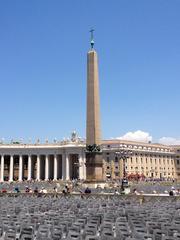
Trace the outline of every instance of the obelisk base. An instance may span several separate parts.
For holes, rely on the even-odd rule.
[[[90,187],[94,187],[95,188],[98,186],[104,187],[105,181],[104,182],[103,165],[102,156],[102,152],[87,152],[86,155],[86,179],[84,183],[86,185]]]

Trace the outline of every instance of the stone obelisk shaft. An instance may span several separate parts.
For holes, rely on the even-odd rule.
[[[98,150],[89,151],[88,146],[96,146],[100,147],[101,143],[100,122],[100,111],[99,94],[99,90],[98,67],[98,60],[96,51],[93,48],[88,52],[87,57],[87,113],[86,136],[86,141],[87,147],[86,158],[86,179],[91,183],[93,183],[98,182],[103,180],[102,156],[102,152]]]
[[[100,139],[101,134],[100,133],[100,114],[99,93],[99,89],[98,68],[98,59],[96,51],[92,49],[92,50],[88,52],[87,59],[87,114],[86,135],[86,144],[88,145],[92,145],[94,144],[99,145],[101,144]]]

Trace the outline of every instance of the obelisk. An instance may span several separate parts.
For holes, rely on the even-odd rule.
[[[94,46],[93,31],[95,30],[91,30],[91,48],[87,55],[87,102],[86,137],[86,180],[91,182],[95,182],[102,181],[103,179],[102,156],[101,146],[100,115],[99,91],[98,66],[98,59],[96,51],[94,50]]]

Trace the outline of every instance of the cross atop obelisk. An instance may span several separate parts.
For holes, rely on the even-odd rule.
[[[86,170],[87,180],[92,181],[98,181],[102,180],[103,176],[102,171],[102,156],[100,147],[101,143],[100,124],[100,112],[99,93],[99,89],[98,66],[98,59],[96,51],[94,49],[94,29],[92,29],[91,31],[90,29],[91,37],[91,48],[87,55],[87,108],[86,131],[86,166]]]
[[[95,48],[94,47],[94,29],[92,29],[90,30],[91,34],[91,49]]]

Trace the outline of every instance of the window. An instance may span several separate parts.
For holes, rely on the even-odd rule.
[[[110,162],[109,157],[107,157],[107,162]]]
[[[115,157],[115,162],[118,162],[118,157]]]
[[[136,156],[136,163],[138,163],[138,158]]]
[[[109,152],[105,153],[108,155],[109,155]]]
[[[178,161],[177,159],[177,165],[179,165],[180,163],[179,159]]]
[[[132,163],[132,156],[131,158],[131,165]]]
[[[107,166],[107,170],[108,169],[111,167]]]

